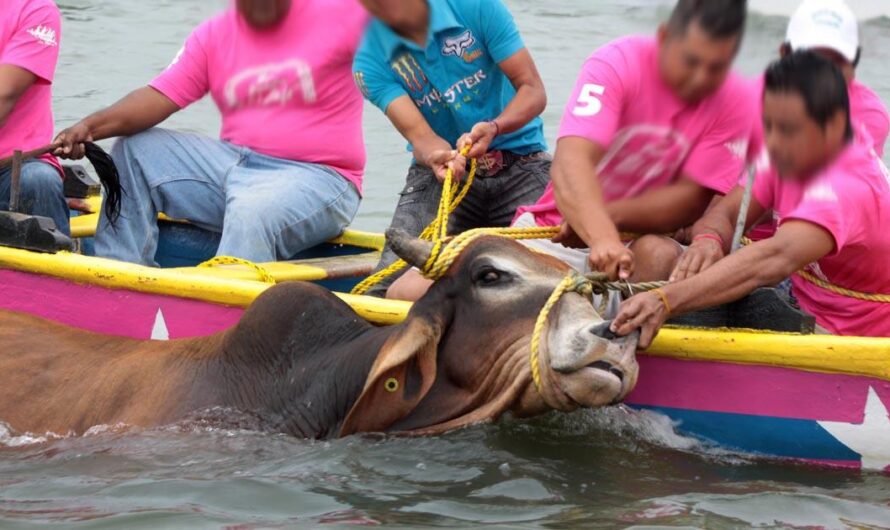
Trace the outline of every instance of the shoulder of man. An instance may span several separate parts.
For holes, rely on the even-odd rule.
[[[587,61],[594,60],[603,61],[615,67],[639,67],[645,56],[648,56],[656,51],[656,47],[655,38],[648,36],[634,35],[617,38],[601,46],[595,50],[588,56]]]

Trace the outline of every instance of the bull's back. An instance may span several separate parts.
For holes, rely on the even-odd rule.
[[[169,391],[176,379],[167,373],[168,355],[159,348],[162,344],[97,334],[73,328],[26,314],[0,310],[0,421],[9,424],[15,431],[37,433],[54,432],[64,434],[70,432],[80,433],[94,425],[124,422],[142,424],[163,413],[155,396]]]

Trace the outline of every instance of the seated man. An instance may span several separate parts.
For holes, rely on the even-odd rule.
[[[887,109],[877,94],[854,77],[861,56],[858,23],[851,9],[844,0],[804,0],[791,18],[788,28],[786,41],[780,49],[781,57],[800,50],[812,50],[835,63],[841,70],[848,84],[851,119],[855,132],[864,131],[868,133],[879,157],[883,156],[884,146],[890,130],[890,119]],[[762,92],[763,81],[761,76],[759,86],[758,93]],[[762,139],[762,123],[758,128]]]
[[[359,206],[365,151],[361,131],[362,100],[351,79],[351,63],[368,16],[354,0],[237,0],[234,7],[198,26],[169,67],[146,87],[136,90],[112,106],[90,116],[60,134],[61,156],[76,158],[83,155],[82,142],[123,135],[128,137],[117,142],[112,152],[124,190],[120,218],[113,226],[103,213],[95,240],[96,253],[102,256],[154,266],[158,235],[156,218],[159,211],[222,235],[217,255],[230,255],[260,262],[286,258],[339,234],[352,220]],[[199,135],[152,128],[175,112],[202,98],[209,91],[223,116],[221,141]]]
[[[781,58],[795,51],[809,49],[834,62],[841,70],[847,82],[850,105],[850,116],[855,134],[863,135],[866,141],[872,144],[878,156],[882,156],[890,125],[890,117],[879,96],[855,78],[855,71],[861,56],[858,26],[855,16],[844,0],[804,0],[792,16],[788,27],[786,40],[779,49]],[[753,240],[765,239],[775,233],[775,220],[767,216],[767,220],[753,228],[748,235]],[[750,153],[755,154],[763,153],[763,124],[758,121],[755,126]],[[758,95],[763,93],[763,75],[755,80],[755,89]]]
[[[890,233],[886,229],[886,220],[890,214],[890,173],[876,156],[871,145],[854,136],[851,124],[846,80],[836,65],[812,52],[796,52],[772,64],[766,72],[763,105],[765,139],[772,164],[756,178],[747,218],[750,226],[766,209],[773,209],[781,219],[775,236],[752,244],[723,259],[733,233],[744,190],[739,186],[692,228],[696,240],[681,259],[674,274],[680,281],[655,292],[642,294],[625,301],[613,324],[613,331],[625,335],[642,326],[641,346],[646,347],[669,316],[727,303],[743,297],[758,287],[773,285],[792,275],[792,289],[802,308],[816,317],[817,323],[830,332],[843,335],[890,336],[890,305],[838,295],[812,283],[797,271],[804,269],[806,275],[859,292],[890,293],[890,269],[886,266],[890,251]]]
[[[756,113],[756,100],[749,84],[729,70],[742,42],[747,4],[739,0],[678,0],[667,24],[660,27],[656,38],[631,36],[614,41],[597,50],[586,62],[562,119],[552,174],[552,186],[536,205],[522,209],[513,226],[563,226],[554,242],[536,241],[537,248],[556,255],[580,271],[591,269],[616,277],[641,281],[666,278],[682,248],[670,238],[647,235],[626,248],[619,235],[619,231],[654,234],[670,233],[689,225],[702,215],[715,193],[721,194],[732,190],[745,166],[747,146]],[[587,248],[582,250],[569,249],[559,243]]]
[[[0,159],[10,157],[15,150],[30,151],[51,143],[53,133],[52,92],[51,88],[59,54],[60,26],[60,12],[52,0],[5,0],[0,7]],[[60,232],[69,234],[69,212],[63,194],[62,170],[54,157],[48,155],[24,163],[21,173],[19,203],[21,212],[52,218]],[[0,168],[0,209],[8,210],[10,201],[11,167]]]
[[[470,144],[469,158],[479,158],[477,178],[464,200],[452,215],[448,232],[457,233],[477,227],[510,225],[518,206],[537,201],[549,179],[550,159],[546,152],[541,115],[547,103],[542,80],[509,12],[500,0],[362,0],[376,19],[372,22],[354,63],[356,80],[366,97],[383,111],[408,142],[414,156],[391,226],[418,236],[436,215],[446,171],[451,167],[455,178],[463,178],[467,161],[458,151]],[[410,287],[419,280],[415,273],[399,283],[405,287],[389,293],[392,297],[413,299],[424,290]],[[384,269],[398,259],[388,245],[376,270]],[[383,295],[397,274],[371,288],[368,294]]]

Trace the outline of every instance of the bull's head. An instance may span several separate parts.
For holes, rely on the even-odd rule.
[[[635,355],[638,336],[615,338],[588,298],[573,292],[563,295],[552,310],[544,328],[539,349],[540,391],[533,382],[530,359],[532,335],[536,320],[550,295],[569,272],[567,265],[551,257],[533,252],[515,241],[500,237],[482,237],[469,245],[447,271],[414,306],[407,319],[382,348],[367,379],[366,386],[343,425],[341,434],[372,431],[383,431],[431,434],[494,419],[507,411],[524,418],[553,409],[569,412],[580,407],[597,407],[621,401],[634,387],[638,370]],[[412,265],[422,266],[430,256],[432,245],[396,230],[386,234],[395,252]]]

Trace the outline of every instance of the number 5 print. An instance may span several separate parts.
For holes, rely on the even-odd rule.
[[[601,111],[603,106],[601,101],[596,97],[604,95],[605,87],[595,84],[585,84],[582,88],[577,100],[578,104],[573,110],[573,114],[577,116],[588,117],[596,115]]]

